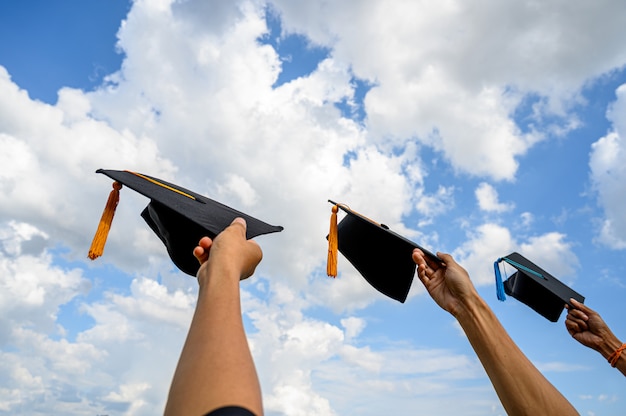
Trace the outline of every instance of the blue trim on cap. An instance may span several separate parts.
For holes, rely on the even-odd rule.
[[[536,275],[536,276],[544,279],[547,280],[547,278],[540,273],[520,264],[507,258],[503,258],[502,260],[503,260],[510,264],[516,268],[521,269],[526,272]]]

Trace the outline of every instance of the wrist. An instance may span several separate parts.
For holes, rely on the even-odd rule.
[[[622,352],[626,349],[626,344],[623,344],[618,348],[609,356],[607,360],[612,367],[616,367],[618,363],[622,356]]]
[[[614,336],[610,336],[605,340],[602,341],[598,347],[597,350],[605,359],[609,359],[610,356],[615,353],[616,350],[622,346],[622,342]]]
[[[453,316],[457,319],[462,326],[468,322],[475,323],[480,316],[484,315],[484,313],[489,311],[489,308],[485,301],[479,296],[477,292],[474,291],[468,295],[462,298],[459,302],[458,307],[450,311]]]
[[[207,288],[210,286],[214,286],[228,284],[231,282],[238,286],[240,277],[240,273],[234,267],[230,267],[222,262],[211,261],[211,259],[201,267],[197,276],[200,289]]]

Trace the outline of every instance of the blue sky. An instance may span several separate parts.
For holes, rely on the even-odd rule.
[[[281,234],[258,237],[265,257],[254,278],[242,284],[246,326],[261,379],[268,415],[422,414],[506,414],[458,325],[432,302],[416,279],[406,304],[386,299],[372,288],[342,258],[337,280],[325,277],[325,244],[331,199],[343,202],[431,249],[452,253],[469,271],[478,288],[518,345],[583,415],[619,415],[624,409],[623,377],[596,353],[571,340],[561,320],[552,324],[515,300],[496,301],[492,261],[515,250],[525,255],[585,296],[623,342],[626,334],[619,307],[626,293],[623,259],[626,246],[626,172],[622,166],[626,131],[626,11],[621,1],[535,5],[525,2],[455,2],[435,5],[379,2],[195,1],[67,1],[56,4],[35,0],[0,4],[0,378],[0,414],[113,414],[144,415],[160,413],[193,309],[197,283],[174,268],[160,242],[138,216],[147,200],[124,190],[104,257],[90,263],[85,255],[111,184],[96,168],[134,170],[174,182],[286,228]]]
[[[115,0],[107,2],[93,1],[88,2],[72,0],[55,3],[32,0],[7,3],[1,6],[3,11],[2,27],[0,33],[5,40],[0,44],[0,53],[3,58],[3,65],[11,74],[13,81],[29,92],[30,97],[50,103],[55,103],[58,89],[65,86],[89,90],[101,84],[103,77],[119,69],[123,56],[115,50],[116,33],[121,21],[129,10],[131,4],[125,0]]]

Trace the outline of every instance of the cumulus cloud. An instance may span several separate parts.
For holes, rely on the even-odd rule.
[[[380,414],[385,406],[398,406],[398,411],[414,400],[419,400],[420,406],[436,409],[437,397],[452,388],[452,381],[461,379],[472,383],[481,372],[477,359],[446,350],[431,350],[389,340],[381,340],[362,347],[366,327],[365,320],[357,315],[349,315],[337,325],[302,314],[308,305],[294,297],[293,291],[283,286],[276,293],[265,293],[263,301],[256,297],[245,297],[244,306],[255,330],[249,338],[264,391],[264,406],[269,414],[309,415],[316,414],[345,414],[353,412],[356,405],[360,414]],[[468,391],[458,391],[464,397]]]
[[[436,192],[432,194],[429,194],[422,192],[415,198],[417,201],[416,208],[418,212],[424,216],[424,220],[421,221],[421,225],[425,225],[427,223],[432,222],[433,218],[444,213],[454,206],[454,187],[439,186]]]
[[[592,145],[589,164],[591,171],[590,175],[597,193],[599,205],[603,207],[605,215],[598,240],[604,244],[615,249],[626,249],[626,218],[623,207],[623,197],[626,193],[626,168],[622,162],[626,151],[625,137],[626,133],[626,84],[619,87],[616,91],[617,98],[607,113],[607,118],[612,122],[612,129],[607,134]]]
[[[37,236],[47,239],[46,235],[30,224],[11,222],[0,229],[0,268],[3,278],[0,282],[0,341],[4,346],[12,337],[12,328],[25,326],[53,333],[56,332],[56,321],[59,311],[59,307],[81,293],[85,293],[89,287],[89,282],[82,276],[82,272],[77,269],[67,271],[51,265],[52,256],[43,250],[38,253],[23,253],[23,247]]]
[[[538,264],[542,264],[543,268],[552,272],[565,282],[569,279],[574,276],[579,264],[578,257],[572,252],[573,246],[572,242],[568,241],[566,235],[556,232],[550,232],[542,235],[529,237],[527,241],[520,244],[520,250],[535,260]]]
[[[552,273],[559,276],[565,282],[573,277],[579,264],[578,258],[573,251],[572,243],[568,241],[566,235],[555,232],[550,232],[535,236],[515,236],[508,228],[492,223],[485,223],[468,233],[468,240],[464,243],[453,253],[457,259],[468,271],[475,284],[480,285],[494,285],[493,261],[514,251],[518,251]]]
[[[352,63],[352,69],[358,77],[372,81],[376,86],[366,98],[367,123],[371,134],[375,137],[402,141],[414,136],[438,149],[461,171],[503,179],[512,179],[518,167],[516,159],[543,135],[537,131],[522,133],[509,118],[515,107],[530,93],[544,98],[537,102],[536,118],[548,114],[564,116],[568,108],[578,101],[577,91],[589,78],[589,73],[604,73],[623,64],[626,57],[619,40],[625,35],[622,27],[623,12],[610,12],[618,2],[608,0],[592,7],[581,3],[564,11],[559,4],[504,3],[487,7],[457,1],[425,5],[409,1],[396,3],[397,8],[378,2],[349,2],[300,5],[281,0],[273,0],[284,19],[283,26],[286,32],[304,33],[316,44],[332,46],[334,59]],[[563,43],[576,39],[577,48],[562,48]]]
[[[455,207],[458,188],[448,182],[425,186],[435,171],[493,181],[515,179],[521,156],[546,136],[531,126],[522,130],[511,117],[525,99],[535,100],[530,121],[553,120],[566,132],[578,124],[564,123],[585,82],[624,64],[625,13],[619,2],[603,1],[592,6],[527,3],[477,6],[460,2],[305,2],[271,1],[217,1],[135,1],[120,28],[117,47],[126,55],[121,68],[91,93],[63,87],[54,106],[31,99],[0,66],[0,323],[0,410],[11,414],[19,405],[43,403],[62,414],[159,414],[195,303],[195,283],[172,268],[164,248],[138,216],[148,200],[124,188],[104,256],[88,266],[84,258],[111,185],[107,178],[93,173],[99,168],[136,170],[179,184],[285,228],[281,234],[258,237],[265,256],[250,286],[244,286],[243,300],[253,353],[261,374],[268,414],[382,414],[384,405],[399,414],[415,408],[416,399],[424,413],[440,414],[440,399],[454,393],[459,403],[449,403],[449,413],[482,413],[499,405],[476,361],[459,352],[370,337],[371,316],[359,312],[375,304],[390,308],[344,259],[340,259],[341,276],[333,280],[323,275],[330,208],[327,198],[336,199],[406,235],[423,237],[407,219],[418,213],[417,225],[426,227]],[[492,284],[492,260],[519,247],[551,271],[573,276],[577,263],[567,236],[553,231],[517,237],[500,224],[484,223],[466,232],[450,249],[468,269],[477,284]],[[589,166],[606,218],[602,240],[622,248],[625,223],[620,207],[625,104],[623,86],[609,116],[615,128],[594,145]],[[332,51],[314,70],[276,88],[282,59],[272,47],[258,40],[268,34],[265,12],[279,13],[285,36],[295,32]],[[355,76],[373,86],[364,99],[365,121],[344,117],[337,104],[355,101]],[[481,210],[505,214],[515,207],[499,201],[495,188],[484,183],[475,191]],[[60,315],[72,312],[87,325],[71,329]],[[427,168],[421,152],[426,149],[442,162]],[[530,227],[534,216],[526,211],[520,218]]]
[[[478,204],[481,210],[489,212],[504,212],[509,211],[514,208],[514,204],[510,203],[500,203],[498,199],[498,194],[496,190],[490,184],[483,182],[476,188],[475,193]]]

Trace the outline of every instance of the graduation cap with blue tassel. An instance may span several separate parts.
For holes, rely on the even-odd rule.
[[[557,322],[566,304],[570,304],[570,297],[584,303],[584,297],[561,282],[553,276],[518,253],[514,252],[493,262],[496,281],[496,293],[499,300],[504,301],[508,295],[525,304],[550,321]],[[504,281],[500,272],[500,265],[503,261],[518,270]]]

